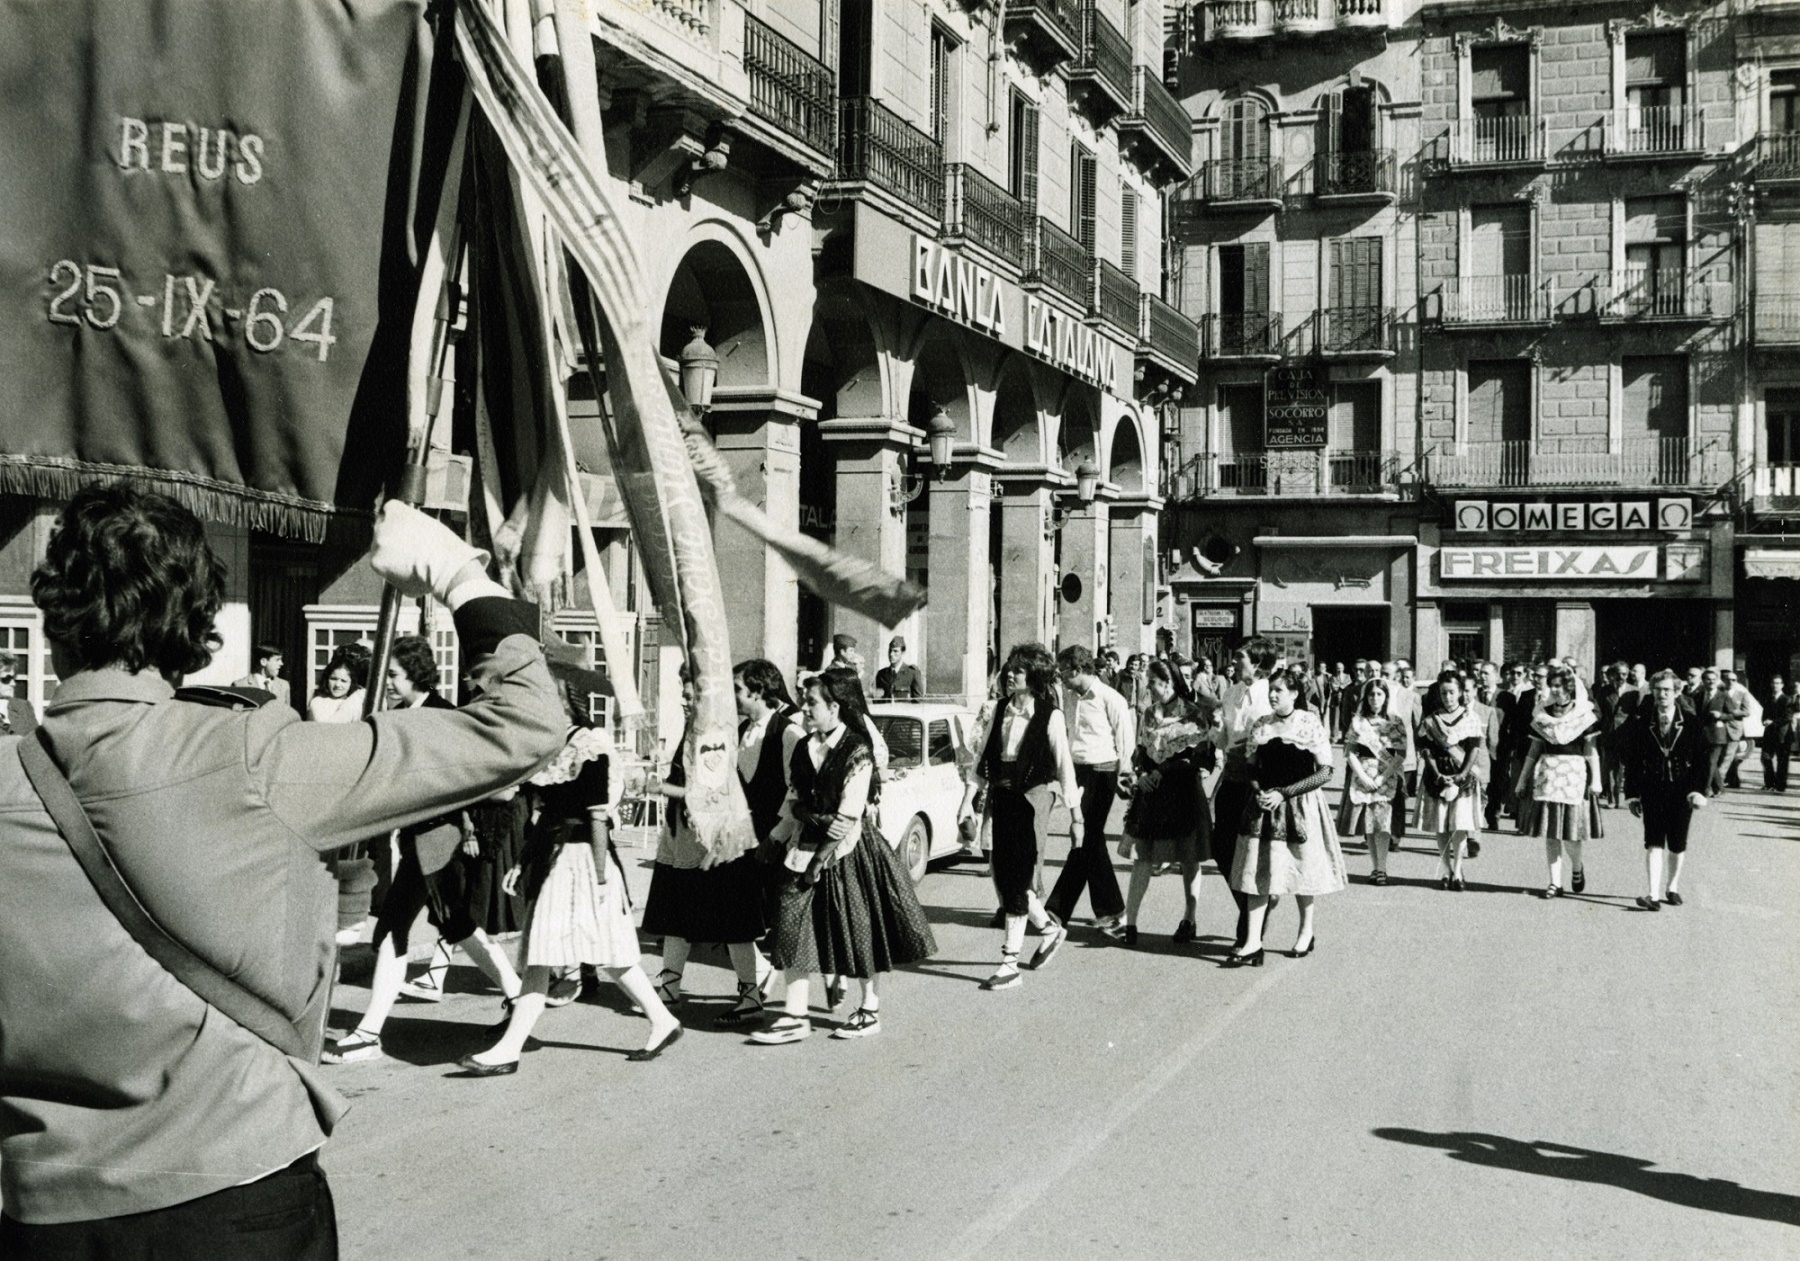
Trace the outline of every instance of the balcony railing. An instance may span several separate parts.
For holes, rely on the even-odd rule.
[[[1192,172],[1192,136],[1190,115],[1150,68],[1138,65],[1133,71],[1131,109],[1117,124],[1121,137],[1134,135],[1149,143],[1177,179],[1187,179]]]
[[[1707,319],[1713,314],[1712,285],[1696,279],[1692,271],[1685,269],[1628,268],[1612,274],[1609,287],[1599,296],[1599,310],[1603,318],[1627,320],[1682,319]]]
[[[834,153],[836,94],[834,74],[821,62],[753,16],[745,14],[744,63],[750,86],[752,111],[801,142],[826,155]]]
[[[1394,353],[1394,320],[1391,308],[1376,306],[1347,306],[1317,311],[1316,334],[1318,352],[1325,355],[1354,356],[1361,355],[1382,356]]]
[[[1547,152],[1547,131],[1545,119],[1538,115],[1520,114],[1456,119],[1451,131],[1449,161],[1452,166],[1494,166],[1540,164],[1545,161]]]
[[[1582,486],[1718,487],[1735,474],[1732,452],[1720,441],[1700,443],[1688,438],[1650,438],[1627,441],[1619,451],[1538,452],[1530,441],[1495,441],[1433,450],[1427,462],[1427,481],[1445,487]]]
[[[1534,276],[1515,274],[1465,277],[1444,282],[1440,303],[1440,318],[1446,324],[1492,325],[1547,323],[1553,318],[1554,290],[1552,282],[1540,282]]]
[[[1273,29],[1273,0],[1214,0],[1207,7],[1207,32],[1216,38],[1245,38],[1268,33]]]
[[[1778,292],[1759,291],[1755,296],[1753,341],[1759,346],[1800,346],[1800,297]]]
[[[1307,32],[1325,30],[1334,25],[1336,5],[1335,0],[1274,0],[1275,20],[1278,29],[1285,31]]]
[[[1630,106],[1610,112],[1605,147],[1608,156],[1648,156],[1704,151],[1703,117],[1698,110],[1685,106]]]
[[[1386,25],[1385,0],[1337,0],[1337,16],[1340,25],[1353,26],[1382,27]]]
[[[1328,152],[1313,159],[1313,192],[1318,197],[1360,197],[1393,199],[1397,192],[1397,164],[1394,151],[1389,149],[1352,152]]]
[[[1048,70],[1076,55],[1080,48],[1080,19],[1077,0],[1013,0],[1005,6],[1005,32],[1009,42],[1013,43],[1040,68]]]
[[[1081,7],[1079,20],[1080,44],[1078,54],[1064,70],[1069,81],[1085,93],[1087,109],[1102,121],[1109,121],[1132,105],[1132,57],[1130,47],[1124,37],[1099,8],[1090,0]]]
[[[946,167],[948,184],[945,229],[947,234],[956,235],[981,246],[1022,271],[1026,263],[1027,215],[1021,202],[968,164],[956,163]]]
[[[1094,286],[1091,313],[1125,334],[1134,333],[1138,325],[1140,300],[1142,292],[1137,282],[1107,260],[1096,260],[1094,267]]]
[[[1154,294],[1144,293],[1141,298],[1138,330],[1139,352],[1158,357],[1168,367],[1190,382],[1196,377],[1200,346],[1199,327],[1173,306]]]
[[[1218,496],[1311,496],[1341,494],[1391,494],[1398,490],[1402,462],[1397,452],[1380,450],[1299,449],[1248,453],[1202,453],[1177,466],[1164,480],[1163,493],[1169,499],[1194,499]]]
[[[1215,159],[1207,161],[1203,166],[1202,197],[1210,203],[1273,203],[1279,205],[1283,199],[1284,170],[1279,158],[1264,157],[1245,159]]]
[[[1756,139],[1756,157],[1753,172],[1754,178],[1760,182],[1800,180],[1800,132],[1761,132]]]
[[[1024,280],[1027,286],[1046,286],[1088,309],[1091,301],[1093,267],[1091,254],[1076,239],[1042,216],[1035,219],[1028,245],[1029,250],[1027,268]]]
[[[872,183],[934,218],[942,218],[945,185],[941,149],[938,142],[900,118],[875,98],[862,97],[842,100],[840,108],[839,179]]]
[[[1211,313],[1204,317],[1203,355],[1215,359],[1240,358],[1277,358],[1282,354],[1283,324],[1280,313],[1253,312],[1249,313]]]

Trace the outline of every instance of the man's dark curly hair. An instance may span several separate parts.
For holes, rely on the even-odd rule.
[[[416,689],[423,691],[434,691],[439,683],[438,664],[428,640],[421,636],[410,635],[396,638],[391,649],[391,660],[399,664]]]
[[[214,624],[225,594],[225,567],[208,544],[199,517],[169,497],[121,485],[83,487],[71,498],[31,580],[33,599],[44,615],[44,633],[75,671],[117,665],[134,672],[150,668],[172,678],[205,669],[222,643]]]

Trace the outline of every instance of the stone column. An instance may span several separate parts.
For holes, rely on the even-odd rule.
[[[765,390],[718,392],[708,418],[715,442],[744,497],[759,506],[782,528],[797,532],[799,524],[799,424],[816,417],[816,405],[800,396]],[[787,678],[793,678],[796,665],[796,628],[798,621],[798,591],[792,567],[755,537],[730,520],[715,520],[714,541],[726,607],[730,610],[733,660],[762,657],[773,661]]]
[[[896,493],[904,488],[908,453],[925,439],[924,432],[895,417],[843,418],[819,422],[819,430],[836,460],[836,510],[834,544],[839,549],[874,563],[890,573],[904,574],[906,561],[906,525],[904,503],[895,511]],[[873,619],[840,607],[832,608],[832,634],[847,633],[855,637],[868,668],[865,687],[872,686],[874,671],[886,663],[886,645],[891,627],[879,626]],[[909,645],[915,654],[920,645]]]
[[[1043,466],[1026,467],[1012,466],[999,473],[1002,550],[1000,605],[1000,649],[1003,656],[1018,643],[1035,642],[1050,646],[1054,627],[1054,573],[1050,515],[1054,490],[1069,475]]]
[[[1109,506],[1109,546],[1108,581],[1116,647],[1122,661],[1134,653],[1154,653],[1156,646],[1156,573],[1154,563],[1146,573],[1145,552],[1146,540],[1154,553],[1158,545],[1158,521],[1162,500],[1153,496],[1136,496],[1117,500]],[[1182,624],[1173,628],[1178,642],[1191,639],[1191,629]],[[1186,620],[1186,603],[1176,603],[1178,622]],[[1190,641],[1184,651],[1192,650]]]
[[[923,667],[928,694],[961,697],[968,703],[976,704],[986,693],[992,600],[989,575],[989,552],[993,494],[991,465],[998,462],[997,452],[991,458],[955,465],[949,480],[931,482],[927,570],[930,601],[925,611]]]
[[[1054,575],[1057,585],[1055,647],[1086,646],[1097,654],[1105,645],[1098,641],[1097,625],[1108,613],[1107,579],[1110,568],[1109,503],[1099,497],[1092,504],[1081,504],[1066,495],[1060,500],[1067,513],[1061,532],[1060,572]],[[1066,600],[1064,585],[1071,575],[1080,583],[1076,600]]]
[[[1404,652],[1393,651],[1389,659],[1406,659],[1412,662],[1416,678],[1424,680],[1434,679],[1443,665],[1444,638],[1441,605],[1433,599],[1417,603],[1413,620],[1414,632],[1410,655]],[[1397,623],[1405,616],[1403,605],[1390,614],[1391,626],[1390,643],[1402,642],[1392,629],[1392,624]]]
[[[1558,602],[1555,608],[1554,634],[1555,654],[1558,658],[1573,658],[1579,675],[1584,679],[1594,678],[1597,655],[1597,616],[1593,604],[1586,602]]]

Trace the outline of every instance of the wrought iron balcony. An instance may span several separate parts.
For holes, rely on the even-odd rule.
[[[749,81],[752,112],[828,159],[834,152],[837,101],[834,74],[822,63],[752,15],[745,14],[744,63]]]
[[[1364,151],[1323,153],[1313,159],[1313,189],[1315,198],[1345,203],[1357,202],[1390,203],[1397,198],[1397,165],[1395,153],[1390,148]]]
[[[1212,313],[1204,316],[1202,352],[1204,357],[1211,359],[1247,359],[1276,360],[1282,356],[1283,337],[1282,316],[1278,313],[1253,312],[1249,313]]]
[[[1163,183],[1188,179],[1192,170],[1192,136],[1190,115],[1149,67],[1138,66],[1133,69],[1131,109],[1116,123],[1120,141],[1146,171]]]
[[[1542,165],[1547,159],[1547,126],[1544,117],[1529,114],[1460,118],[1453,123],[1448,136],[1449,149],[1445,157],[1450,168],[1516,167]]]
[[[1090,315],[1101,320],[1128,336],[1135,334],[1138,326],[1140,301],[1142,292],[1137,282],[1107,260],[1095,260],[1093,294],[1089,309]]]
[[[1076,56],[1081,47],[1079,11],[1075,0],[1015,0],[1005,6],[1004,25],[1006,39],[1030,62],[1045,72]]]
[[[1315,314],[1316,352],[1329,357],[1385,359],[1396,353],[1393,309],[1379,306],[1347,306],[1320,310]]]
[[[941,148],[937,141],[906,122],[873,97],[843,99],[840,105],[839,163],[838,182],[860,182],[880,188],[933,218],[942,218],[945,186]]]
[[[1444,282],[1436,304],[1438,317],[1445,326],[1480,327],[1547,324],[1554,318],[1555,292],[1553,282],[1540,280],[1527,274],[1464,277]],[[1428,313],[1433,304],[1426,302]]]
[[[1283,207],[1285,171],[1280,158],[1265,157],[1246,159],[1212,159],[1203,164],[1201,198],[1214,207]]]
[[[1764,132],[1757,135],[1755,160],[1752,170],[1753,178],[1760,183],[1800,181],[1800,132]]]
[[[1132,60],[1130,47],[1122,34],[1092,1],[1088,0],[1081,8],[1079,17],[1080,45],[1077,55],[1065,68],[1065,73],[1078,102],[1087,114],[1103,126],[1133,105]]]
[[[1759,291],[1754,298],[1753,341],[1757,347],[1800,348],[1800,297],[1780,292]]]
[[[1027,258],[1026,242],[1028,217],[1021,202],[969,164],[955,163],[947,166],[947,203],[944,228],[946,236],[959,236],[984,248],[1017,269],[1024,270]]]
[[[1596,297],[1596,309],[1603,320],[1641,321],[1645,320],[1702,321],[1711,319],[1714,313],[1712,283],[1698,279],[1690,269],[1627,268],[1611,274],[1610,283]]]
[[[1047,287],[1078,304],[1084,311],[1090,307],[1093,284],[1092,255],[1076,239],[1040,215],[1033,222],[1028,241],[1028,257],[1024,283],[1028,287]]]
[[[1149,358],[1162,368],[1190,384],[1196,379],[1200,345],[1200,332],[1198,326],[1157,295],[1145,292],[1141,299],[1138,332],[1138,356]]]
[[[1716,488],[1734,476],[1734,459],[1724,440],[1709,440],[1704,444],[1688,438],[1642,438],[1627,440],[1619,451],[1537,451],[1531,441],[1491,441],[1436,448],[1426,460],[1426,479],[1440,487],[1520,487],[1583,486]]]
[[[1201,453],[1174,468],[1164,479],[1163,495],[1171,500],[1229,497],[1308,496],[1396,494],[1400,485],[1401,459],[1398,452],[1389,450],[1335,450],[1327,448],[1240,453]]]
[[[1699,154],[1705,151],[1704,117],[1700,111],[1689,106],[1629,106],[1610,112],[1607,118],[1606,155],[1609,159],[1660,158],[1680,154]]]

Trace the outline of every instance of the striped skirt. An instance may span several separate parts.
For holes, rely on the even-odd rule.
[[[529,908],[522,931],[521,966],[572,967],[583,963],[603,967],[625,968],[639,963],[640,949],[624,873],[615,856],[609,854],[610,874],[605,886],[597,885],[592,848],[586,843],[561,844],[538,895]]]

